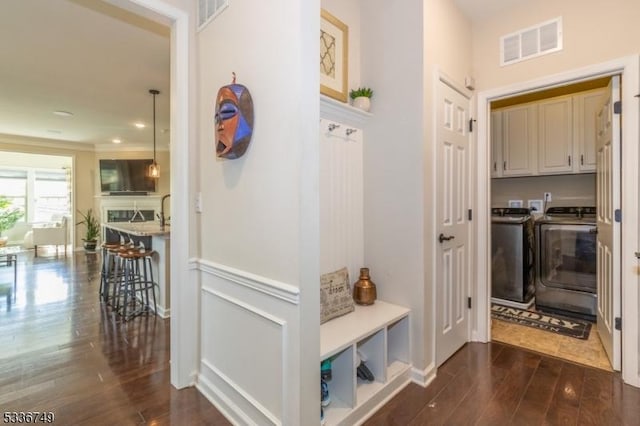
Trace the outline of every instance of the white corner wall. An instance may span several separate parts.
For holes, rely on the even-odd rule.
[[[424,371],[431,358],[425,351],[425,340],[429,335],[425,314],[426,292],[431,283],[425,283],[424,254],[424,222],[425,206],[424,193],[425,157],[423,60],[424,56],[423,33],[423,2],[418,0],[391,2],[380,0],[361,1],[361,80],[373,88],[372,117],[364,124],[364,209],[365,263],[370,269],[372,279],[376,284],[379,299],[411,308],[412,361],[415,368]]]
[[[200,367],[197,387],[237,424],[313,424],[319,422],[319,249],[318,166],[319,98],[318,39],[320,2],[316,1],[257,2],[248,0],[233,0],[227,9],[198,34],[198,117],[199,163],[203,210],[200,216],[200,257],[191,262],[201,281],[200,304]],[[255,119],[252,141],[243,157],[235,160],[217,159],[215,153],[214,126],[215,97],[220,87],[231,83],[232,72],[236,73],[237,83],[245,85],[253,97]]]

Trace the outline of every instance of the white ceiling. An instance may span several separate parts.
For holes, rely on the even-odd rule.
[[[0,134],[5,134],[92,144],[98,149],[117,147],[110,141],[114,138],[122,138],[121,148],[153,147],[153,98],[148,89],[158,89],[161,93],[157,96],[156,137],[158,148],[166,148],[169,140],[169,103],[170,31],[167,27],[97,0],[1,0],[0,6]],[[72,112],[73,116],[65,118],[52,113],[57,110]],[[141,130],[133,126],[134,122],[143,122],[148,126]]]

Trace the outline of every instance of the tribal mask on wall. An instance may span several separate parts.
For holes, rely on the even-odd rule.
[[[223,158],[234,159],[241,157],[245,152],[250,142],[253,130],[254,115],[252,98],[248,90],[245,86],[235,83],[235,72],[234,74],[233,83],[229,85],[224,86],[219,89],[216,100],[215,118],[216,140],[216,155]]]

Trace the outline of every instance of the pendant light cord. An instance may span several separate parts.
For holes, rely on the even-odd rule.
[[[157,89],[152,89],[148,91],[153,95],[153,156],[154,154],[153,160],[155,166],[156,164],[156,111],[156,96],[160,93]]]

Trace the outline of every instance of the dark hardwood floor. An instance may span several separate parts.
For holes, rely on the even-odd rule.
[[[177,390],[170,385],[169,360],[169,321],[154,317],[140,317],[125,323],[117,320],[108,308],[98,302],[99,256],[76,253],[66,257],[44,256],[34,259],[32,252],[18,255],[18,292],[9,312],[4,298],[0,298],[0,408],[4,411],[49,411],[55,414],[55,425],[226,425],[231,424],[194,388]],[[617,374],[582,366],[500,343],[466,345],[439,369],[437,378],[426,389],[411,383],[364,424],[371,425],[475,424],[482,425],[640,425],[640,390],[624,385]],[[11,268],[0,267],[0,285],[12,281]]]
[[[34,259],[32,251],[18,255],[18,290],[11,310],[7,311],[5,299],[0,297],[0,407],[3,412],[54,412],[56,425],[226,425],[231,424],[194,388],[177,390],[170,385],[169,356],[169,319],[142,316],[126,323],[118,320],[109,309],[98,301],[99,273],[100,265],[98,255],[79,253],[63,256],[42,256]],[[6,267],[0,267],[0,284],[12,281],[12,272]]]
[[[640,425],[640,389],[624,384],[618,374],[576,364],[500,343],[481,344],[471,343],[466,345],[442,366],[433,382],[426,389],[411,383],[364,424],[369,426],[382,425],[597,425]]]

